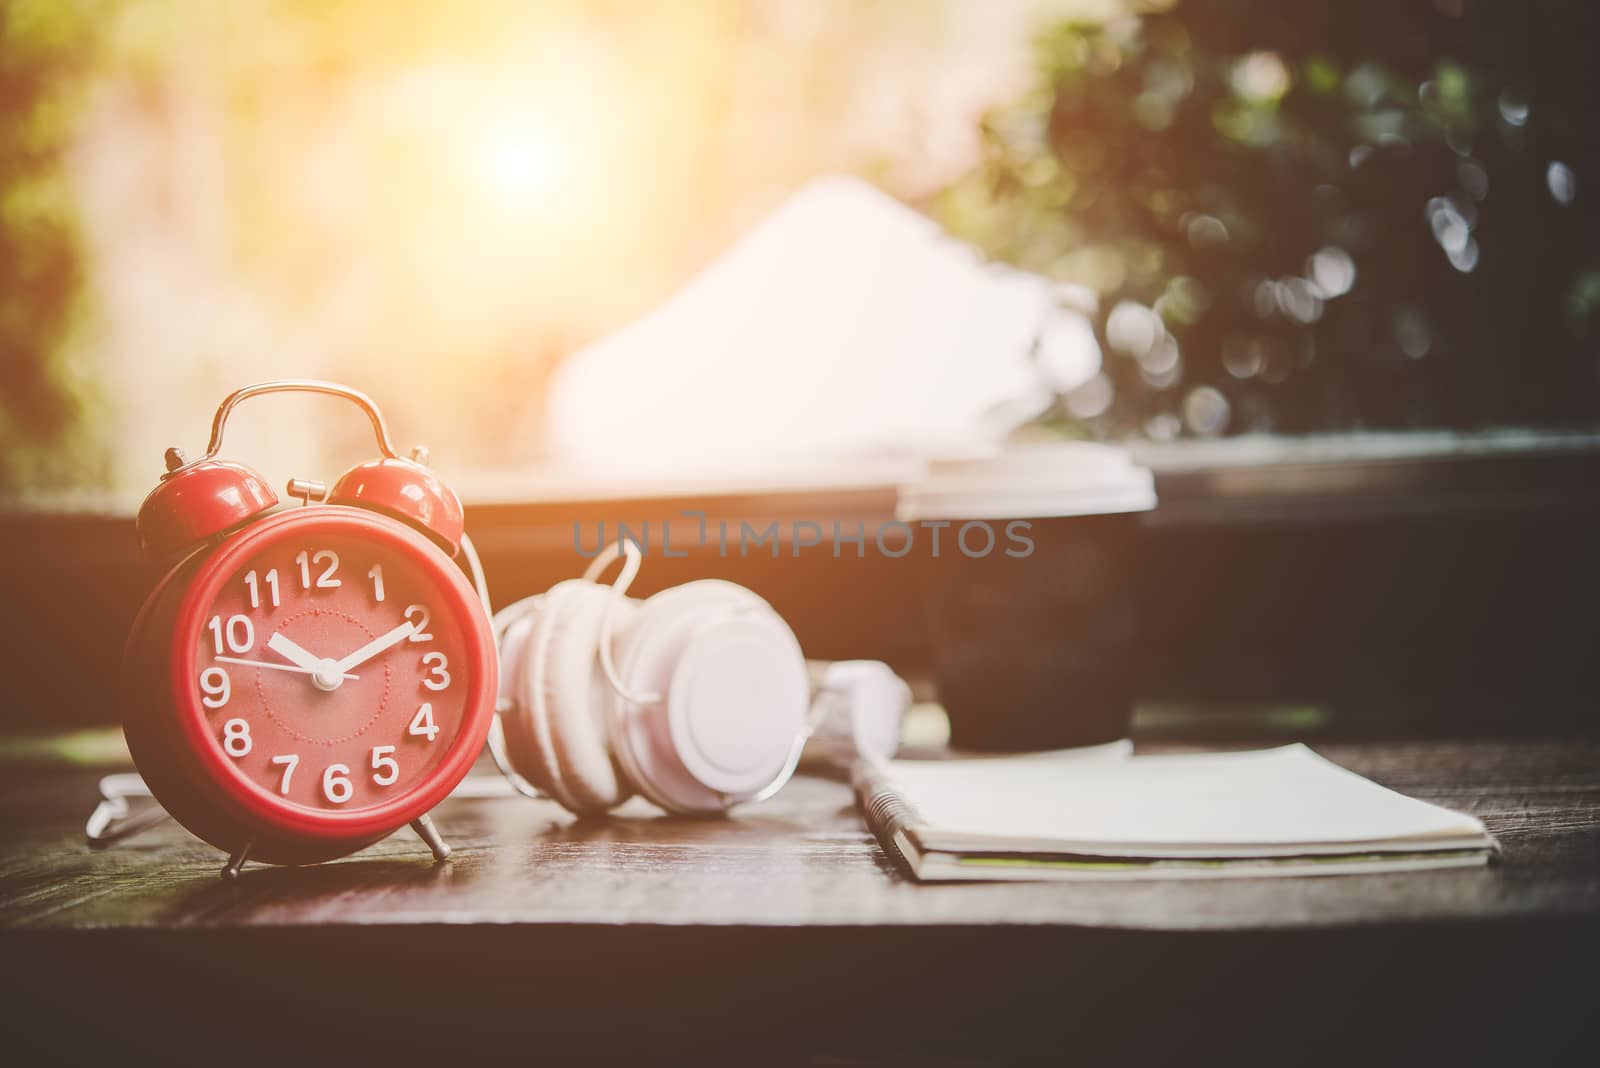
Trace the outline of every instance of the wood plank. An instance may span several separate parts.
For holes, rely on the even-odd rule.
[[[512,798],[450,801],[435,817],[457,851],[448,866],[435,869],[421,843],[405,831],[349,859],[305,869],[254,868],[233,888],[216,879],[221,857],[170,823],[109,851],[91,852],[82,842],[81,824],[95,797],[92,773],[38,773],[15,777],[5,786],[0,807],[9,829],[0,851],[0,925],[56,927],[420,923],[637,923],[781,926],[852,924],[1055,924],[1151,930],[1224,930],[1425,920],[1468,922],[1600,911],[1600,742],[1431,742],[1324,746],[1327,756],[1408,793],[1481,816],[1504,846],[1503,862],[1482,870],[1316,878],[1056,886],[1037,884],[917,885],[896,872],[862,825],[843,782],[803,776],[775,799],[720,821],[672,819],[635,800],[609,821],[577,821],[549,803]]]
[[[1590,971],[1600,948],[1600,746],[1593,742],[1402,742],[1321,747],[1333,759],[1414,794],[1477,811],[1503,840],[1505,863],[1478,871],[1157,884],[914,885],[894,870],[862,827],[843,783],[810,776],[729,821],[667,820],[636,804],[612,821],[575,821],[552,806],[515,799],[450,801],[437,816],[458,852],[441,867],[404,831],[355,858],[308,869],[255,868],[233,884],[216,877],[222,858],[171,824],[102,854],[87,850],[80,829],[94,798],[95,771],[13,770],[0,787],[0,996],[15,1064],[112,1057],[118,1064],[281,1061],[287,1056],[359,1049],[362,1061],[456,1063],[532,1050],[561,1062],[630,1057],[644,1062],[960,1064],[1172,1060],[1355,1058],[1362,1062],[1553,1061],[1585,1033]]]

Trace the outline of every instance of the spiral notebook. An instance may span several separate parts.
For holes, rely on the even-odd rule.
[[[1496,846],[1479,819],[1395,792],[1334,764],[1301,744],[1247,752],[1135,756],[1126,742],[1086,749],[997,758],[875,762],[857,767],[854,784],[867,822],[887,851],[920,880],[1076,880],[1210,878],[1387,872],[1482,865]]]

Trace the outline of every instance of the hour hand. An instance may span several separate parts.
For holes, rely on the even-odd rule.
[[[267,643],[267,647],[306,671],[315,672],[322,666],[322,660],[281,633],[274,633]]]

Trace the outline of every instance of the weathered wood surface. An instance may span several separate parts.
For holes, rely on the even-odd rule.
[[[451,800],[435,816],[456,851],[445,867],[435,867],[421,843],[406,830],[350,859],[305,869],[250,868],[235,885],[217,879],[222,857],[169,822],[111,850],[90,851],[81,828],[96,796],[94,773],[15,773],[0,791],[0,925],[46,927],[421,923],[621,923],[791,925],[888,924],[1065,924],[1096,927],[1193,930],[1584,915],[1600,913],[1600,742],[1429,742],[1322,746],[1326,755],[1401,791],[1481,816],[1502,844],[1503,860],[1486,869],[1391,875],[1151,883],[916,885],[893,868],[863,826],[844,783],[802,776],[775,799],[722,820],[668,819],[638,800],[610,821],[577,822],[553,804],[516,798]]]
[[[259,1027],[263,1002],[320,1041],[357,1041],[401,1060],[540,1048],[582,1058],[600,1033],[620,1051],[714,1061],[901,1058],[895,1063],[977,1063],[1069,1048],[1091,1058],[1258,1053],[1304,1061],[1307,1043],[1371,1060],[1375,1044],[1403,1058],[1555,1053],[1584,1029],[1600,939],[1600,742],[1433,741],[1318,745],[1327,756],[1404,792],[1479,814],[1503,843],[1503,861],[1485,870],[1182,883],[918,885],[899,875],[864,829],[843,783],[811,776],[727,821],[666,820],[639,804],[612,821],[575,822],[553,806],[516,799],[450,801],[435,816],[457,852],[440,867],[408,831],[344,861],[306,869],[251,868],[233,884],[217,878],[222,857],[169,824],[103,853],[85,847],[81,827],[95,798],[96,772],[12,768],[0,788],[0,1013],[40,1056],[118,1050],[120,1060],[199,1061]],[[420,999],[427,1025],[368,1033],[364,1024]],[[714,1050],[680,1043],[713,1033]]]

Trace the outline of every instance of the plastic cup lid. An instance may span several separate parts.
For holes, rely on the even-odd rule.
[[[896,512],[899,520],[1044,518],[1148,511],[1157,505],[1151,470],[1135,463],[1126,449],[1085,441],[1017,447],[983,455],[930,460],[922,478],[900,488]]]

